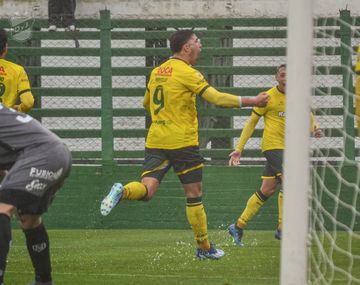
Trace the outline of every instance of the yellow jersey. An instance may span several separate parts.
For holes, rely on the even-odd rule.
[[[262,152],[275,149],[285,149],[285,118],[286,114],[285,110],[286,102],[286,96],[275,86],[265,92],[269,95],[269,100],[266,107],[254,107],[253,111],[242,132],[241,133],[239,141],[235,149],[241,152],[244,148],[246,143],[252,134],[259,120],[263,115],[264,119],[264,129],[262,139]],[[310,132],[313,133],[319,128],[319,125],[311,111],[310,113]]]
[[[359,43],[358,50],[358,57],[357,62],[355,66],[355,72],[359,74],[360,74],[360,45]]]
[[[210,86],[202,74],[184,61],[176,58],[171,58],[152,71],[144,98],[144,106],[150,111],[152,122],[146,140],[146,147],[150,148],[171,149],[176,149],[191,146],[198,146],[198,124],[196,104],[196,95],[200,95]]]
[[[23,67],[17,64],[11,62],[4,59],[0,58],[0,97],[3,104],[4,105],[9,108],[13,108],[17,103],[17,99],[21,96],[21,99],[26,98],[27,104],[20,104],[19,111],[26,111],[32,107],[34,102],[33,96],[32,96],[29,82],[28,77]]]
[[[262,140],[262,151],[274,149],[285,149],[285,144],[284,140],[285,136],[285,109],[286,101],[285,94],[279,91],[276,86],[265,92],[269,95],[269,101],[265,107],[254,107],[253,112],[259,116],[264,116],[264,130]]]

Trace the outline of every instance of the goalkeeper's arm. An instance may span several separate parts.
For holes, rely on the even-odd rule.
[[[250,106],[257,106],[262,107],[266,105],[268,101],[268,95],[264,92],[260,93],[254,97],[242,97],[234,95],[228,93],[220,92],[214,88],[209,86],[205,90],[200,96],[207,101],[218,106],[232,108],[238,108]]]

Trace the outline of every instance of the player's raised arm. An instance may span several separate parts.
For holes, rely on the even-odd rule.
[[[269,95],[265,92],[262,92],[257,95],[258,96],[252,97],[242,97],[242,107],[250,107],[254,106],[259,107],[265,107],[267,104],[269,99]]]
[[[263,92],[254,97],[243,97],[234,95],[227,93],[221,92],[210,86],[201,94],[202,98],[209,102],[218,106],[231,108],[235,108],[253,106],[257,106],[262,107],[266,105],[268,101],[268,94]]]

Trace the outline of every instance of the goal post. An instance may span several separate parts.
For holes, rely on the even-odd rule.
[[[359,120],[360,108],[359,99],[354,92],[353,79],[359,80],[360,66],[360,49],[357,56],[355,51],[360,48],[360,16],[351,16],[349,10],[340,10],[339,17],[328,17],[313,19],[312,0],[289,0],[287,51],[286,128],[284,168],[283,238],[281,246],[281,260],[280,279],[282,285],[323,284],[360,284],[360,165],[359,160],[360,142],[359,133],[356,137],[354,122]],[[311,138],[309,133],[310,123],[310,109],[314,112],[324,134],[322,138]],[[360,93],[359,81],[356,93]],[[354,100],[357,105],[354,113]]]
[[[287,67],[286,134],[284,160],[284,189],[283,220],[283,238],[281,246],[281,268],[280,277],[282,285],[302,285],[307,283],[307,244],[308,222],[308,191],[310,187],[309,158],[310,142],[309,137],[310,115],[310,105],[312,81],[313,23],[313,0],[289,0],[288,28]]]

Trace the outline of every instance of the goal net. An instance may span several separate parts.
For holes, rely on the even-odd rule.
[[[359,140],[356,129],[356,120],[353,103],[357,101],[354,90],[354,83],[356,79],[353,67],[356,63],[357,59],[355,51],[360,39],[360,32],[356,16],[352,18],[349,10],[342,10],[338,18],[326,19],[317,19],[315,33],[313,62],[315,73],[313,80],[312,106],[316,113],[320,124],[324,130],[324,137],[320,139],[311,138],[311,146],[313,153],[312,161],[310,203],[309,245],[309,273],[308,277],[311,284],[360,284],[360,174],[358,164],[358,152]]]
[[[359,72],[357,76],[354,67],[358,61],[357,48],[360,44],[360,18],[354,16],[347,10],[341,10],[338,17],[330,18],[317,18],[313,21],[312,58],[311,96],[309,101],[304,100],[303,104],[309,104],[323,132],[323,136],[319,138],[311,137],[309,144],[309,159],[306,163],[310,168],[309,173],[297,172],[299,161],[293,160],[296,155],[285,152],[284,172],[285,176],[284,195],[284,238],[282,246],[282,267],[281,284],[304,284],[304,280],[290,282],[291,276],[304,278],[308,284],[360,284],[360,195],[359,134],[357,127],[357,115],[360,116],[360,97],[355,97],[360,95],[360,62],[357,66]],[[304,174],[309,176],[302,189],[285,189],[295,185],[288,181],[295,176],[300,176],[299,181]],[[293,235],[304,221],[307,234],[302,241]],[[300,191],[306,201],[302,204],[297,200],[295,191]],[[288,80],[287,93],[289,102],[292,91]],[[289,58],[288,79],[292,76],[290,67],[293,61]],[[287,136],[295,136],[295,141],[297,134],[287,130]],[[295,256],[304,253],[304,262]],[[302,76],[302,69],[298,69],[296,77]],[[287,139],[286,148],[290,147],[291,139]],[[293,31],[289,25],[289,40]],[[296,270],[296,274],[285,272],[288,270]],[[288,46],[288,56],[291,56],[291,47]],[[287,116],[289,116],[289,105],[287,105]],[[297,209],[303,205],[305,209]],[[291,155],[293,161],[288,161]]]

